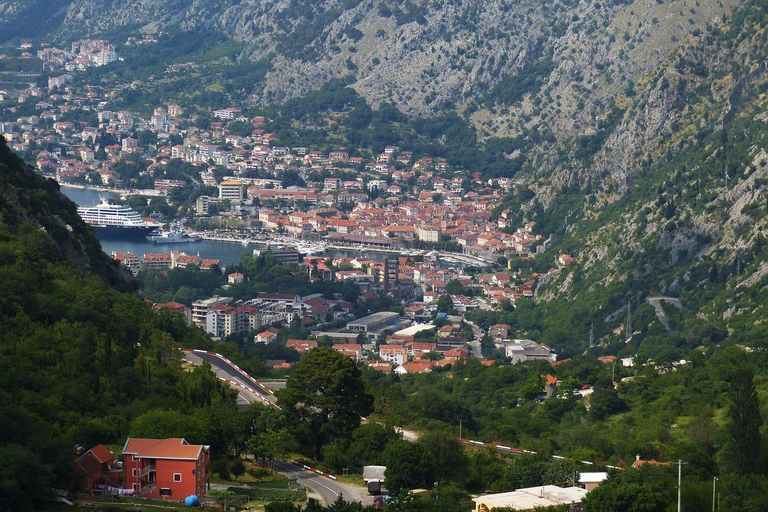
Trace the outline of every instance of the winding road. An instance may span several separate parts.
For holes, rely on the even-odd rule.
[[[666,302],[678,308],[678,309],[682,307],[680,300],[672,297],[648,297],[647,302],[654,307],[657,316],[667,331],[671,332],[671,328],[668,319],[665,314],[662,306],[662,302]]]
[[[255,402],[261,402],[276,407],[276,397],[272,394],[258,382],[222,355],[201,350],[182,349],[183,359],[191,364],[202,365],[204,360],[210,363],[214,372],[220,379],[227,382],[234,389],[238,390],[238,404],[243,407]]]

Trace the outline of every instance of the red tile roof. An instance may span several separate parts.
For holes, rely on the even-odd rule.
[[[99,444],[89,450],[96,458],[99,462],[103,464],[108,462],[114,459],[114,455],[107,447],[102,444]]]
[[[125,446],[123,450],[123,454],[132,454],[139,458],[181,459],[186,460],[197,460],[204,445],[190,445],[184,438],[154,439],[128,438]]]

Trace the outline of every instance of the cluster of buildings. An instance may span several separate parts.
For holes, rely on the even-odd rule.
[[[156,309],[167,308],[177,311],[184,316],[188,324],[197,326],[214,337],[223,337],[235,334],[252,332],[275,323],[289,323],[296,319],[304,325],[329,322],[349,315],[352,304],[342,300],[331,300],[323,298],[321,293],[302,297],[297,295],[273,293],[259,293],[256,298],[246,301],[234,301],[233,297],[223,297],[217,296],[193,302],[191,308],[179,303],[155,304]],[[255,342],[269,343],[275,340],[275,331],[268,334],[261,333],[255,337]]]
[[[32,88],[20,94],[20,102],[35,101],[36,114],[3,121],[0,131],[19,153],[35,148],[35,159],[40,172],[55,176],[59,181],[127,189],[149,188],[162,193],[195,182],[218,187],[218,195],[201,198],[194,209],[197,215],[207,215],[211,205],[227,203],[223,212],[219,207],[217,213],[238,218],[242,226],[294,234],[313,233],[339,235],[342,242],[397,247],[414,242],[437,243],[449,240],[459,245],[464,252],[490,258],[528,256],[543,242],[528,223],[511,233],[510,211],[503,211],[500,218],[492,220],[492,211],[516,183],[510,178],[483,179],[480,173],[452,168],[446,161],[388,145],[380,154],[343,150],[320,151],[305,147],[285,147],[268,128],[269,120],[230,106],[212,110],[213,120],[209,126],[198,129],[178,104],[157,106],[149,118],[111,109],[108,91],[79,91],[71,86],[71,73],[50,77],[55,93]],[[112,45],[106,41],[87,40],[74,42],[71,49],[43,48],[37,52],[50,68],[67,70],[111,62],[117,58]],[[116,162],[138,158],[148,161],[139,177],[114,171]],[[194,165],[196,175],[167,177],[165,166],[173,159]],[[95,114],[96,123],[65,121],[75,110]],[[281,178],[286,172],[295,172],[302,179],[284,188]],[[231,122],[254,127],[250,134],[229,131]],[[153,132],[152,144],[139,143],[141,132]],[[225,168],[227,176],[217,178]]]
[[[177,268],[181,268],[196,267],[205,270],[209,270],[220,265],[219,259],[201,258],[199,254],[191,255],[178,251],[172,251],[164,253],[145,253],[141,255],[135,255],[130,252],[123,253],[112,251],[112,258],[121,263],[135,273],[141,270],[165,270]]]
[[[86,39],[72,42],[69,49],[65,49],[53,47],[44,47],[38,50],[36,54],[37,58],[41,60],[43,70],[52,71],[65,71],[69,72],[84,71],[89,68],[104,66],[114,62],[119,58],[114,46],[109,41]]]
[[[394,312],[378,312],[346,323],[346,328],[338,332],[314,332],[315,339],[288,339],[286,345],[302,354],[318,346],[318,340],[331,341],[333,349],[351,358],[356,362],[380,371],[404,374],[429,372],[436,367],[444,366],[468,359],[469,355],[465,340],[458,334],[463,322],[461,316],[449,317],[453,320],[438,329],[435,324],[416,324]],[[256,342],[268,342],[270,335],[266,332],[256,336]],[[285,361],[272,361],[274,367],[285,367]],[[423,331],[430,333],[428,337],[416,336]]]

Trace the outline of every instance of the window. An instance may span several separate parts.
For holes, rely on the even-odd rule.
[[[174,473],[173,476],[173,481],[176,482],[180,482],[182,481],[182,477],[181,473]]]
[[[134,462],[138,461],[138,457],[137,459],[136,455],[132,455],[132,461]]]
[[[137,477],[138,475],[138,469],[136,468],[132,468],[132,475],[133,477]]]
[[[171,489],[169,488],[161,488],[160,491],[160,495],[163,496],[171,496]]]

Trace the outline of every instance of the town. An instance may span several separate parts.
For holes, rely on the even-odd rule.
[[[227,509],[320,510],[314,499],[337,511],[402,502],[427,511],[515,509],[599,510],[617,486],[657,486],[659,505],[673,495],[672,467],[683,452],[691,461],[699,502],[708,505],[710,477],[758,467],[757,455],[740,460],[732,446],[758,445],[760,421],[753,372],[744,359],[762,352],[747,345],[714,349],[730,335],[714,312],[678,290],[694,284],[703,297],[735,276],[738,295],[743,260],[646,282],[640,270],[612,267],[601,239],[627,242],[646,269],[667,264],[643,259],[635,242],[657,213],[665,218],[664,237],[675,237],[683,223],[670,221],[681,206],[660,184],[642,206],[642,223],[623,217],[636,235],[621,238],[619,229],[577,242],[576,220],[602,222],[596,210],[620,196],[591,182],[561,202],[535,173],[519,172],[529,139],[555,143],[547,129],[482,142],[496,147],[497,168],[457,159],[437,143],[460,125],[440,124],[417,145],[407,137],[351,137],[358,113],[355,100],[325,103],[306,116],[287,98],[284,108],[258,103],[244,85],[271,57],[243,59],[239,43],[201,33],[200,49],[167,58],[166,34],[134,32],[130,27],[94,38],[58,43],[16,41],[0,48],[0,142],[23,159],[40,190],[8,208],[24,227],[0,242],[9,290],[2,307],[15,350],[8,349],[9,389],[25,401],[33,378],[22,375],[30,347],[60,347],[62,364],[34,373],[49,388],[76,381],[45,404],[45,421],[68,430],[59,450],[77,461],[58,500],[84,499],[87,507],[103,498],[162,507],[169,501]],[[62,204],[60,191],[102,195],[101,204],[131,218],[142,232],[107,250],[109,236],[97,230],[98,206]],[[574,146],[605,142],[607,120],[597,117]],[[374,109],[358,96],[371,116],[393,109],[391,124],[413,122],[385,100]],[[341,79],[322,94],[359,94]],[[743,436],[727,425],[750,421]],[[70,278],[61,268],[66,258],[77,269]],[[47,238],[75,246],[55,251]],[[733,389],[747,397],[731,407]],[[186,94],[200,81],[201,95]],[[31,285],[42,274],[48,287]],[[55,213],[32,217],[50,206]]]
[[[464,342],[481,337],[479,329],[467,341],[460,337],[463,312],[532,297],[539,279],[549,279],[574,259],[562,254],[546,273],[508,272],[514,259],[522,263],[547,248],[549,241],[534,233],[535,222],[511,226],[506,209],[493,221],[492,211],[516,184],[511,178],[483,179],[479,172],[453,168],[444,160],[388,146],[380,154],[342,150],[320,151],[305,147],[286,147],[264,127],[270,123],[264,116],[247,116],[240,108],[223,105],[211,112],[211,123],[199,128],[178,104],[158,105],[146,120],[133,112],[109,110],[109,93],[99,96],[86,87],[74,88],[71,74],[49,79],[47,91],[37,87],[17,93],[19,104],[34,96],[37,113],[0,124],[0,131],[15,151],[30,157],[41,174],[55,178],[60,184],[119,191],[126,197],[144,197],[148,216],[160,225],[173,221],[205,239],[255,242],[261,239],[284,240],[279,245],[261,244],[282,262],[305,265],[310,279],[354,282],[364,299],[386,294],[405,304],[404,328],[414,321],[413,329],[430,320],[438,308],[456,313],[449,325],[436,330],[433,343],[410,345],[418,331],[378,327],[368,336],[356,336],[355,342],[385,340],[397,353],[383,347],[374,366],[381,369],[401,366],[430,351],[446,355],[440,364],[473,355],[463,348]],[[177,304],[191,322],[217,338],[297,319],[304,325],[320,325],[335,320],[349,315],[349,304],[317,298],[264,299],[262,294],[245,304],[229,304],[221,298],[205,299],[194,304],[211,303],[211,315]],[[77,72],[119,60],[109,41],[72,42],[71,52],[48,46],[36,51],[44,69]],[[113,253],[113,257],[132,270],[163,270],[193,266],[210,270],[219,260],[171,251],[163,253]],[[320,255],[325,248],[359,249],[361,256],[328,258]],[[237,285],[242,274],[231,273],[228,284]],[[381,251],[386,259],[365,257],[371,251]],[[501,349],[508,340],[506,335],[495,337]],[[185,201],[181,191],[194,194],[194,202]],[[449,282],[461,288],[460,293],[449,293]],[[348,355],[367,362],[358,350]],[[432,363],[415,367],[425,371],[439,362]],[[492,273],[481,272],[484,267],[500,269]],[[28,57],[31,45],[21,45]],[[403,343],[409,343],[408,352],[402,354]],[[233,315],[244,319],[224,321]]]

